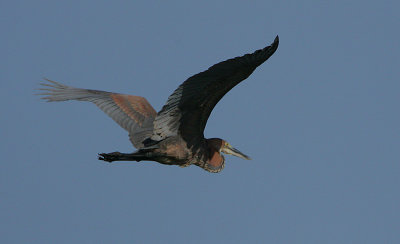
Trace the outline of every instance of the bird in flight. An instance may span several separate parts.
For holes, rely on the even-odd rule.
[[[45,87],[40,89],[46,92],[38,95],[45,95],[44,99],[49,102],[73,100],[92,102],[123,128],[129,132],[130,141],[138,150],[132,153],[124,153],[116,152],[99,154],[98,159],[109,162],[118,161],[155,161],[162,164],[185,167],[193,164],[213,173],[219,172],[224,168],[225,158],[221,153],[233,155],[249,161],[249,157],[233,147],[225,140],[218,138],[204,139],[204,130],[208,119],[213,109],[222,97],[235,86],[250,76],[256,68],[266,61],[278,49],[279,39],[278,35],[272,44],[253,53],[227,60],[214,65],[208,69],[189,78],[178,87],[169,97],[166,103],[158,113],[144,97],[95,90],[75,88],[47,79],[47,83],[41,83]]]

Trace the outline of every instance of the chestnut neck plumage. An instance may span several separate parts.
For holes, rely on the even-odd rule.
[[[219,138],[209,138],[211,139],[206,139],[207,147],[208,151],[206,155],[207,155],[207,158],[201,167],[206,170],[210,172],[216,173],[221,171],[224,167],[225,159],[223,155],[221,154],[221,150],[223,146],[225,143],[225,141]]]

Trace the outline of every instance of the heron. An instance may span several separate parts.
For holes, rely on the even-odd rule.
[[[226,93],[242,81],[248,78],[256,68],[266,61],[278,49],[279,39],[277,35],[272,44],[255,52],[223,61],[212,66],[205,71],[199,73],[187,79],[169,96],[166,103],[158,113],[144,97],[97,90],[74,88],[45,78],[46,82],[41,83],[44,97],[41,98],[51,102],[72,100],[92,102],[123,128],[128,131],[130,141],[137,150],[132,153],[115,152],[98,154],[98,159],[108,162],[121,161],[153,161],[167,165],[177,165],[181,167],[196,165],[211,173],[218,173],[225,167],[225,158],[223,154],[233,155],[243,159],[250,160],[249,156],[241,152],[225,140],[218,138],[204,138],[204,132],[209,116],[216,105]]]

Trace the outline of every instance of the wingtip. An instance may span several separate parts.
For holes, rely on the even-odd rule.
[[[273,44],[271,45],[273,45],[276,46],[274,45],[278,46],[279,42],[279,35],[277,35],[274,40]]]
[[[279,45],[279,36],[277,35],[274,40],[272,44],[269,44],[271,45],[267,47],[272,53],[271,55],[276,51]]]

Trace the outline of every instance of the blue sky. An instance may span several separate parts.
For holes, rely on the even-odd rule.
[[[1,1],[0,6],[0,26],[2,31],[0,68],[1,107],[0,126],[0,243],[400,243],[400,191],[400,133],[399,94],[400,60],[399,3],[395,1],[114,1],[40,1]],[[245,54],[270,44],[278,33],[280,37],[280,45],[276,53],[247,79],[223,98],[211,115],[205,133],[206,137],[221,137],[254,159],[250,161],[228,156],[225,169],[220,174],[211,174],[195,166],[184,168],[160,165],[152,162],[108,164],[97,160],[97,153],[117,151],[128,152],[133,151],[126,132],[92,104],[79,102],[46,103],[33,94],[44,76],[68,85],[145,96],[158,111],[177,86],[187,78],[222,60]]]

